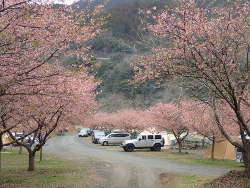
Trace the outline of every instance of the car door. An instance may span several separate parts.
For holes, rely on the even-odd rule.
[[[121,139],[121,143],[126,140],[130,140],[131,138],[130,139],[130,134],[126,133],[124,133],[122,138]]]
[[[147,139],[146,135],[142,135],[137,139],[136,146],[136,147],[141,148],[146,147],[146,144],[147,140],[145,139]]]
[[[113,134],[110,134],[110,136],[108,142],[110,144],[116,144],[116,137],[115,136],[117,135]]]
[[[121,144],[123,141],[125,134],[121,133],[117,134],[116,135],[116,143],[114,144]]]
[[[152,147],[154,144],[154,135],[147,135],[147,138],[146,147]]]
[[[155,135],[155,142],[160,143],[163,147],[165,143],[163,142],[165,142],[163,137],[160,135]]]
[[[118,140],[118,144],[122,144],[123,141],[131,139],[129,138],[129,134],[127,133],[122,133],[120,134],[119,135]]]
[[[122,142],[122,138],[123,134],[116,134],[116,142],[115,140],[116,143],[114,144],[121,144]]]

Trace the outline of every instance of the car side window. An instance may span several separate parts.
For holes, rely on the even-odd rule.
[[[155,135],[155,139],[161,139],[162,138],[161,135]]]
[[[122,137],[124,135],[120,134],[114,134],[114,137]]]
[[[142,140],[146,140],[146,136],[144,135],[142,135]]]
[[[153,136],[154,135],[148,135],[148,139],[154,139]]]

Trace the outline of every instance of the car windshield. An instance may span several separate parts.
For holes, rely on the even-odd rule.
[[[97,132],[96,135],[101,136],[105,136],[105,133],[103,132]]]
[[[137,135],[136,139],[139,140],[140,137],[141,139],[141,135]]]
[[[23,134],[21,133],[16,133],[16,136],[23,136]]]

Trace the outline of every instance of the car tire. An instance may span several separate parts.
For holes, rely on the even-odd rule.
[[[108,142],[106,141],[104,141],[102,145],[104,146],[108,146]]]
[[[154,151],[160,151],[161,149],[161,145],[159,144],[155,144],[153,148],[154,148]]]
[[[130,144],[126,146],[126,151],[129,152],[133,152],[134,150],[134,145]]]

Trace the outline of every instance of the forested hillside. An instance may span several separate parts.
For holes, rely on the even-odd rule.
[[[104,3],[105,5],[105,17],[107,17],[107,21],[104,27],[105,32],[91,40],[86,44],[92,47],[91,48],[92,55],[88,64],[91,68],[91,74],[94,74],[96,78],[100,80],[101,84],[99,85],[97,99],[101,105],[101,109],[107,111],[114,111],[121,108],[128,107],[135,107],[144,108],[160,101],[170,101],[177,100],[180,95],[180,89],[172,80],[161,82],[157,80],[151,80],[139,85],[133,85],[130,82],[134,74],[133,67],[130,66],[132,62],[142,55],[150,52],[151,48],[160,44],[164,45],[164,41],[160,40],[155,37],[145,29],[146,25],[142,21],[148,22],[142,13],[141,15],[139,10],[151,9],[153,6],[156,13],[161,11],[166,5],[173,6],[175,5],[176,1],[166,0],[112,0],[108,1],[102,0],[96,0],[91,2],[91,6],[95,6]],[[223,6],[231,1],[223,0],[200,0],[200,6],[208,7]],[[87,1],[80,1],[75,4],[81,8],[87,7]],[[73,59],[66,61],[68,62],[75,63],[80,62]]]

